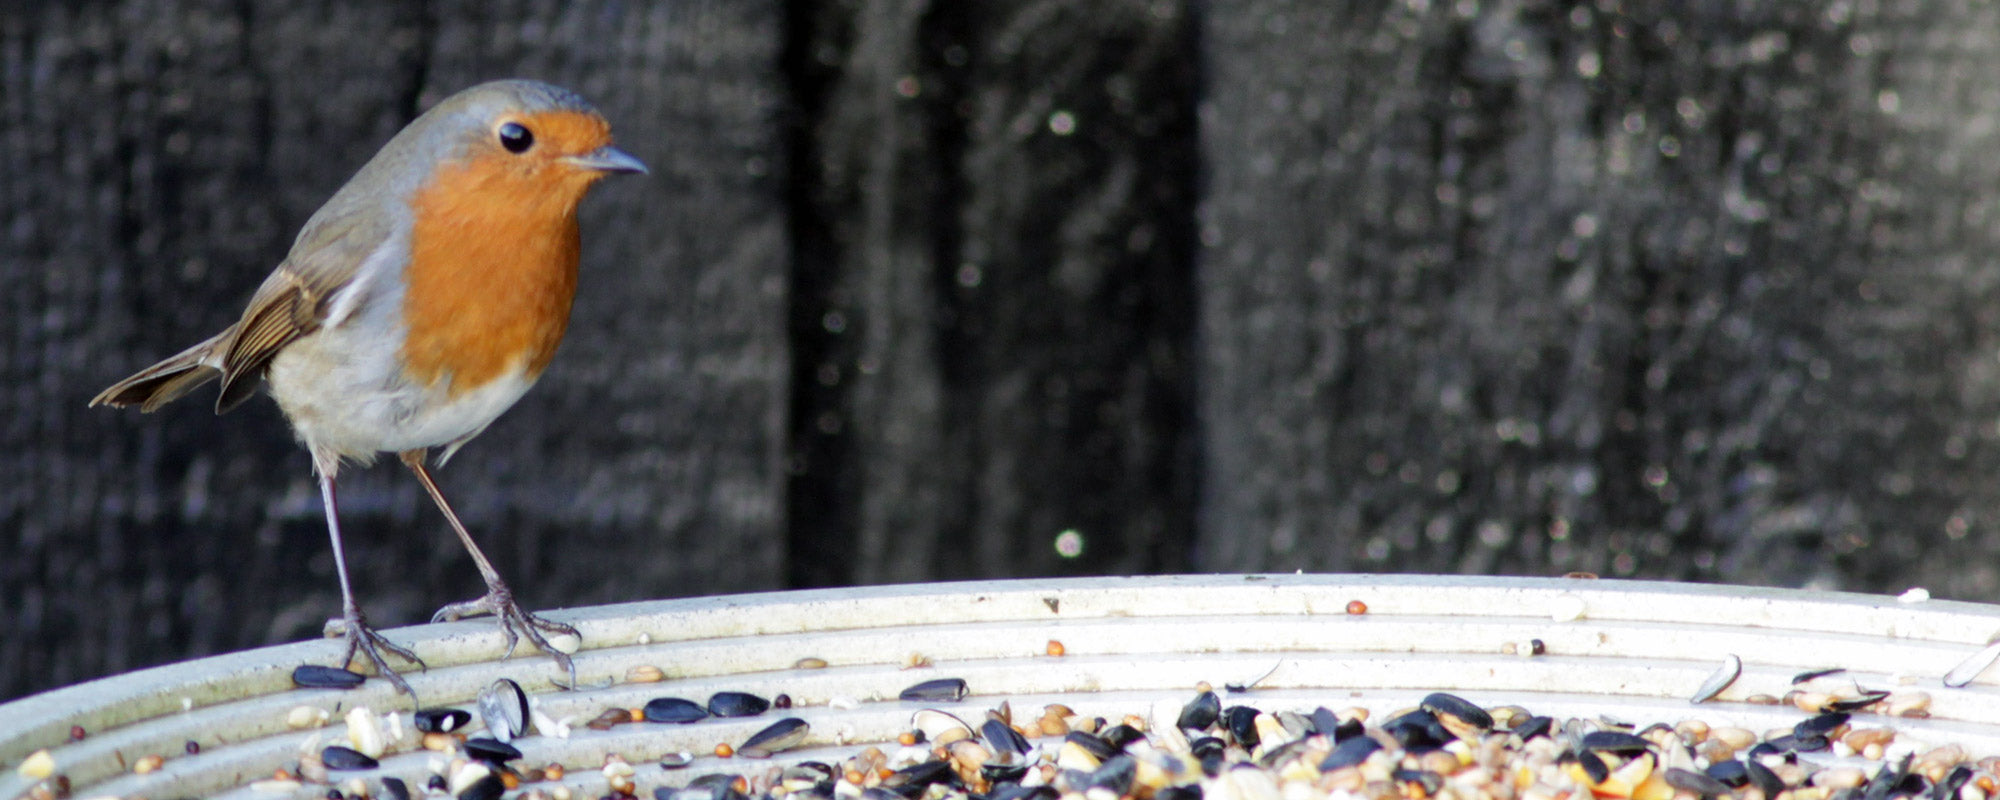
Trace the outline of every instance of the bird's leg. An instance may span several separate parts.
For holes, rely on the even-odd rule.
[[[435,613],[432,622],[451,621],[482,614],[492,614],[498,617],[507,643],[506,658],[511,655],[520,638],[524,637],[539,649],[550,654],[559,665],[570,673],[571,685],[576,685],[575,667],[569,655],[551,644],[546,635],[565,635],[581,641],[580,633],[572,626],[533,615],[519,606],[512,592],[477,545],[444,497],[424,464],[425,450],[413,450],[400,453],[401,460],[415,475],[443,513],[473,559],[488,587],[487,593],[478,599],[446,605]]]
[[[415,698],[415,694],[409,685],[388,663],[383,651],[387,651],[422,668],[428,668],[413,652],[389,640],[368,625],[352,590],[344,558],[342,539],[338,521],[334,480],[326,471],[321,471],[319,478],[336,567],[343,598],[343,615],[340,621],[348,645],[341,666],[347,667],[358,652],[365,655],[381,676],[388,680],[401,692]]]

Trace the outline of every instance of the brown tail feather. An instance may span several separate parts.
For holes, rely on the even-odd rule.
[[[211,357],[213,350],[228,338],[230,331],[225,332],[136,373],[104,390],[90,402],[90,406],[107,405],[121,407],[138,404],[142,412],[149,413],[206,383],[222,376],[222,369],[202,363]]]

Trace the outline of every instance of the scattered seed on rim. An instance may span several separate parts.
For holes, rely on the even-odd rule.
[[[1808,682],[1817,678],[1839,674],[1845,672],[1845,668],[1839,667],[1832,667],[1801,672],[1792,677],[1790,683],[1796,685]]]
[[[928,702],[943,701],[955,702],[963,699],[969,692],[969,687],[963,679],[955,678],[940,678],[921,682],[905,689],[898,695],[901,701]]]
[[[1059,640],[1052,639],[1047,641],[1045,648],[1045,654],[1054,657],[1059,657],[1065,655],[1066,651],[1065,645]]]
[[[457,731],[471,721],[472,715],[466,710],[455,708],[426,708],[413,711],[413,721],[417,731],[426,732],[450,733]]]
[[[793,717],[780,720],[753,734],[737,751],[746,758],[768,758],[774,753],[791,748],[803,741],[811,728],[803,719]]]
[[[1961,688],[1969,684],[1990,666],[1996,659],[2000,659],[2000,640],[1995,640],[1954,667],[1943,676],[1942,682],[1947,686],[1953,688]]]
[[[365,681],[365,676],[347,669],[306,663],[295,668],[291,676],[295,685],[306,688],[351,689],[361,686]]]
[[[661,723],[686,724],[696,722],[709,716],[708,707],[683,698],[673,697],[661,697],[647,701],[641,716],[648,722]]]
[[[721,691],[713,694],[706,707],[709,714],[719,718],[731,718],[757,716],[771,708],[771,701],[750,693],[734,691]]]
[[[1690,703],[1699,704],[1715,698],[1735,682],[1741,673],[1742,666],[1740,658],[1733,654],[1725,654],[1722,664],[1699,686],[1690,699]]]
[[[471,738],[464,742],[465,753],[471,758],[496,764],[523,758],[521,751],[506,742],[491,738]]]
[[[358,770],[373,769],[379,766],[378,760],[362,752],[341,745],[329,745],[321,750],[320,759],[328,770]]]
[[[1361,600],[1357,599],[1348,601],[1345,607],[1345,613],[1349,615],[1354,615],[1358,616],[1367,614],[1369,609],[1367,604]]]
[[[530,709],[527,694],[515,681],[501,677],[478,695],[477,705],[482,719],[492,737],[502,742],[507,742],[524,734],[527,729]]]

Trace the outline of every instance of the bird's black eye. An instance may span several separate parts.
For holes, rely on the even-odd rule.
[[[525,152],[533,146],[534,140],[533,134],[524,126],[515,122],[508,122],[501,125],[498,129],[498,138],[503,147],[510,152],[518,154]]]

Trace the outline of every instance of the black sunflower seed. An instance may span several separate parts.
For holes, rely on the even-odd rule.
[[[351,689],[361,686],[365,681],[365,676],[346,669],[309,664],[296,667],[292,673],[292,679],[295,685],[306,688]]]
[[[1729,793],[1730,787],[1719,780],[1707,774],[1673,766],[1667,770],[1664,776],[1667,783],[1674,788],[1695,793],[1705,797],[1718,797]]]
[[[458,800],[498,800],[504,795],[506,788],[502,780],[498,775],[489,773],[462,791],[457,796]]]
[[[1217,721],[1221,712],[1221,703],[1219,698],[1213,691],[1203,691],[1184,706],[1177,720],[1176,726],[1184,730],[1205,730]]]
[[[769,709],[771,704],[769,700],[749,693],[732,691],[722,691],[712,695],[707,705],[707,711],[712,715],[719,718],[731,718],[757,716]]]
[[[507,743],[491,738],[470,738],[463,744],[467,755],[475,759],[497,764],[522,758],[523,754],[518,749]]]
[[[1137,729],[1125,724],[1118,724],[1105,729],[1098,735],[1113,746],[1122,750],[1135,742],[1145,740],[1145,734]]]
[[[465,710],[456,708],[429,708],[416,710],[413,715],[415,727],[420,731],[446,733],[456,731],[471,720],[471,713]]]
[[[1824,705],[1823,711],[1830,712],[1849,712],[1859,710],[1888,698],[1891,693],[1883,690],[1868,690],[1863,692],[1857,698],[1832,700]]]
[[[1628,756],[1646,751],[1651,743],[1636,735],[1619,731],[1600,730],[1591,732],[1583,736],[1580,743],[1585,750],[1601,752],[1608,752]]]
[[[1382,748],[1381,743],[1366,735],[1359,735],[1341,741],[1319,765],[1319,769],[1324,772],[1355,766],[1367,759],[1374,752]]]
[[[675,697],[660,697],[648,701],[643,710],[644,718],[650,722],[684,724],[695,722],[705,718],[709,715],[708,708],[689,700]]]
[[[1452,717],[1474,728],[1481,730],[1490,730],[1495,722],[1488,712],[1463,698],[1445,692],[1437,692],[1426,696],[1418,706],[1440,717]]]
[[[1221,715],[1224,729],[1228,731],[1237,744],[1247,750],[1256,748],[1260,740],[1254,720],[1260,712],[1254,708],[1246,706],[1234,706],[1224,710]]]
[[[811,727],[801,718],[791,717],[777,721],[749,737],[737,750],[740,755],[751,758],[767,758],[772,754],[795,746],[804,739]]]
[[[963,679],[955,678],[941,678],[921,682],[905,689],[898,695],[901,701],[926,702],[940,701],[955,702],[963,699],[969,692],[969,688]]]
[[[331,745],[324,748],[321,753],[321,761],[330,770],[358,770],[373,769],[379,766],[377,759],[348,747],[337,745]]]

